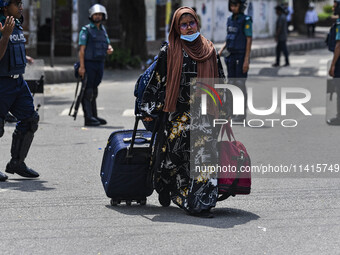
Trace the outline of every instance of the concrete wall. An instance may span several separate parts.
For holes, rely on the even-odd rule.
[[[29,51],[28,53],[33,56],[36,56],[37,33],[38,20],[37,13],[37,2],[30,0],[23,0],[24,7],[24,11],[23,15],[25,20],[23,26],[24,24],[24,33],[26,37],[27,41],[27,45],[26,46]]]
[[[315,7],[315,11],[316,9],[317,13],[323,12],[323,6],[328,5],[333,5],[334,1],[335,0],[326,0],[322,1],[314,1]]]
[[[225,40],[226,32],[226,27],[227,19],[231,14],[228,9],[228,1],[224,0],[186,0],[182,1],[182,5],[185,5],[191,7],[195,6],[197,8],[197,12],[200,16],[202,21],[202,26],[201,31],[204,36],[211,40],[215,42],[221,42]],[[253,28],[253,33],[254,38],[259,38],[270,37],[274,34],[276,18],[274,8],[277,4],[277,0],[250,0],[247,7],[252,6],[253,20],[254,23]],[[245,13],[248,13],[248,7]]]
[[[156,40],[156,0],[145,0],[146,14],[146,25],[147,37],[146,35],[147,41],[152,41]]]

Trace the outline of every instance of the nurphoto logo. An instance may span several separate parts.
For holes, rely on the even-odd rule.
[[[212,87],[203,82],[197,82],[198,86],[197,88],[205,92],[201,94],[201,114],[206,116],[208,107],[207,100],[208,95],[213,101],[216,106],[221,105],[223,109],[223,106],[221,98],[217,91],[219,89],[226,89],[230,91],[232,96],[232,103],[233,115],[245,115],[245,102],[250,113],[257,116],[268,116],[277,112],[279,106],[280,116],[287,116],[287,106],[292,105],[299,109],[304,116],[312,116],[311,112],[304,105],[309,102],[311,98],[311,94],[310,91],[304,88],[292,87],[284,87],[280,88],[280,94],[279,92],[279,88],[273,87],[272,90],[271,106],[266,109],[257,109],[254,105],[254,97],[253,88],[247,88],[248,95],[248,99],[246,103],[245,98],[241,89],[235,85],[227,84],[216,84]],[[296,127],[299,122],[295,119],[275,119],[271,118],[261,119],[252,119],[244,120],[240,122],[236,122],[232,120],[216,118],[213,122],[213,126],[227,124],[229,121],[231,125],[240,125],[252,127],[261,127],[268,123],[273,127],[279,123],[283,127]]]

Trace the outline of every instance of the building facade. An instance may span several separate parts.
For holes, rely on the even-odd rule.
[[[34,56],[49,56],[51,49],[51,34],[53,34],[54,42],[54,56],[76,56],[77,52],[77,48],[78,34],[80,29],[89,22],[88,17],[88,10],[93,4],[98,3],[102,4],[107,7],[108,15],[108,19],[106,22],[107,31],[112,42],[119,42],[120,38],[120,23],[119,19],[120,15],[128,15],[119,13],[119,4],[121,0],[23,0],[25,8],[24,12],[25,20],[24,27],[28,42],[27,46],[29,53]],[[147,40],[152,41],[161,39],[165,39],[168,29],[170,21],[171,11],[176,4],[196,7],[198,14],[201,18],[202,27],[201,31],[206,37],[214,42],[221,42],[225,40],[227,18],[230,14],[227,0],[144,0],[146,7]],[[246,13],[252,16],[254,24],[253,29],[254,38],[272,37],[274,33],[276,17],[274,9],[278,2],[277,0],[248,0],[248,6]],[[52,28],[53,24],[54,19],[54,34]]]

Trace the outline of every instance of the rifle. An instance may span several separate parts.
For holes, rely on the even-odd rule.
[[[86,86],[86,76],[83,80],[79,75],[77,82],[77,83],[74,100],[71,105],[70,110],[68,115],[74,118],[75,121],[77,116],[77,115],[80,104],[83,98]],[[78,91],[80,80],[81,82],[81,89],[79,94],[78,96]],[[72,115],[73,106],[74,108],[73,114]]]

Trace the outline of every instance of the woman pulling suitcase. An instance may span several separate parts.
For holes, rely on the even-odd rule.
[[[192,78],[225,78],[220,61],[213,44],[200,34],[198,18],[194,10],[188,7],[180,7],[174,14],[169,35],[169,45],[162,47],[155,72],[144,92],[141,108],[145,116],[150,116],[155,114],[165,116],[163,124],[157,135],[156,150],[159,154],[156,158],[159,162],[155,176],[155,187],[159,195],[159,202],[164,206],[169,206],[171,201],[183,209],[190,215],[202,217],[212,217],[211,208],[215,207],[218,197],[217,178],[211,175],[190,176],[190,153],[196,152],[200,149],[190,144],[190,132],[194,131],[193,127],[198,127],[210,123],[204,132],[206,137],[202,157],[211,161],[217,157],[216,141],[217,137],[212,130],[211,123],[214,113],[208,111],[206,117],[200,115],[200,112],[193,112],[190,90]],[[144,119],[151,121],[151,116]],[[229,96],[225,95],[224,100]],[[224,109],[229,113],[229,109]]]

